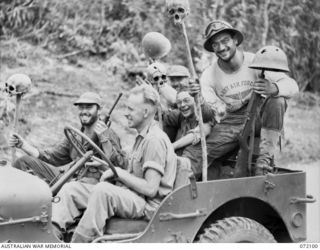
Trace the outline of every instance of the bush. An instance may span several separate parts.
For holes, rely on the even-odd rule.
[[[149,0],[88,0],[84,1],[72,0],[5,0],[0,2],[0,35],[2,40],[14,38],[31,42],[62,56],[76,55],[97,56],[107,59],[115,56],[124,62],[135,63],[143,59],[140,43],[143,36],[150,31],[161,32],[169,38],[172,44],[172,52],[164,59],[171,63],[187,65],[187,56],[180,28],[172,24],[167,15],[165,1]],[[302,90],[309,89],[320,81],[320,75],[315,73],[320,66],[320,51],[319,44],[320,34],[318,30],[320,23],[320,1],[316,0],[305,1],[293,0],[286,1],[264,0],[233,1],[215,0],[198,0],[189,2],[191,12],[187,19],[187,28],[194,62],[199,62],[202,57],[203,31],[207,23],[213,19],[225,19],[244,32],[246,38],[243,44],[244,49],[254,52],[266,44],[280,46],[288,56],[292,74],[299,84]]]

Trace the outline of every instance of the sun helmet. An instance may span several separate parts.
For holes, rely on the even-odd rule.
[[[262,48],[255,54],[253,61],[249,67],[250,68],[261,70],[275,71],[280,72],[289,72],[288,62],[286,54],[279,48],[275,46],[266,46]]]
[[[155,32],[149,32],[143,37],[142,42],[142,46],[144,53],[147,57],[151,58],[154,60],[159,59],[163,57],[168,54],[171,49],[171,44],[169,40],[163,35],[161,33]]]

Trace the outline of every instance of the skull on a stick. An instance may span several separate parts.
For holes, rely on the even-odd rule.
[[[170,18],[172,18],[175,24],[179,23],[181,24],[185,17],[189,14],[190,10],[190,6],[188,0],[166,0],[166,5],[168,14]]]
[[[5,83],[5,92],[9,94],[11,96],[22,95],[30,91],[31,87],[31,80],[27,75],[23,74],[15,74],[11,76],[10,76]]]
[[[152,83],[153,84],[159,86],[157,85],[161,85],[166,82],[167,78],[166,71],[166,67],[162,64],[158,62],[157,62],[150,64],[147,69],[148,74],[148,78]]]

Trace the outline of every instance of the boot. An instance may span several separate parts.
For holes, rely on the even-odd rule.
[[[261,138],[259,148],[259,156],[257,159],[255,168],[254,175],[265,175],[268,173],[273,172],[274,168],[274,157],[277,150],[277,146],[279,142],[279,139],[281,135],[281,132],[279,131],[262,128],[261,131]]]
[[[72,243],[89,243],[95,238],[92,238],[85,236],[81,234],[76,231],[75,231],[72,237],[71,242]]]
[[[60,240],[63,241],[64,237],[63,236],[63,231],[58,224],[57,224],[53,222],[52,223],[52,230],[53,234]]]

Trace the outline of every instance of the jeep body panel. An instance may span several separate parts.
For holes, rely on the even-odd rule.
[[[113,239],[123,242],[193,242],[197,239],[197,235],[206,227],[218,219],[235,216],[241,216],[255,220],[264,226],[273,234],[277,241],[284,242],[298,242],[306,239],[306,172],[282,171],[281,173],[252,177],[207,181],[188,184],[175,190],[164,199],[143,232],[131,235],[129,239],[125,239],[125,235],[119,237],[115,235]],[[25,242],[60,242],[52,233],[51,214],[51,206],[52,194],[48,185],[37,177],[11,167],[0,167],[0,241]],[[270,224],[269,220],[275,223]],[[276,235],[280,233],[281,237]]]
[[[37,177],[9,166],[0,167],[0,242],[59,242],[57,238],[52,234],[51,215],[51,202],[52,196],[50,188],[44,181]]]
[[[206,223],[214,223],[210,219],[215,212],[226,204],[233,202],[238,205],[237,209],[233,209],[233,211],[224,211],[224,215],[228,217],[236,216],[253,217],[253,219],[257,219],[254,214],[259,214],[259,218],[263,216],[264,211],[261,207],[269,207],[269,216],[275,216],[279,218],[285,226],[290,238],[285,241],[299,242],[306,239],[306,204],[302,202],[294,203],[294,198],[302,198],[306,197],[306,191],[305,186],[306,176],[305,172],[289,172],[280,174],[232,179],[218,180],[197,183],[197,196],[194,200],[191,195],[191,189],[189,184],[178,189],[166,197],[152,218],[145,231],[135,238],[126,242],[193,242],[201,228]],[[257,212],[257,207],[248,208],[244,203],[251,200],[262,204]],[[256,213],[250,213],[250,209]],[[250,204],[256,204],[252,202]]]

